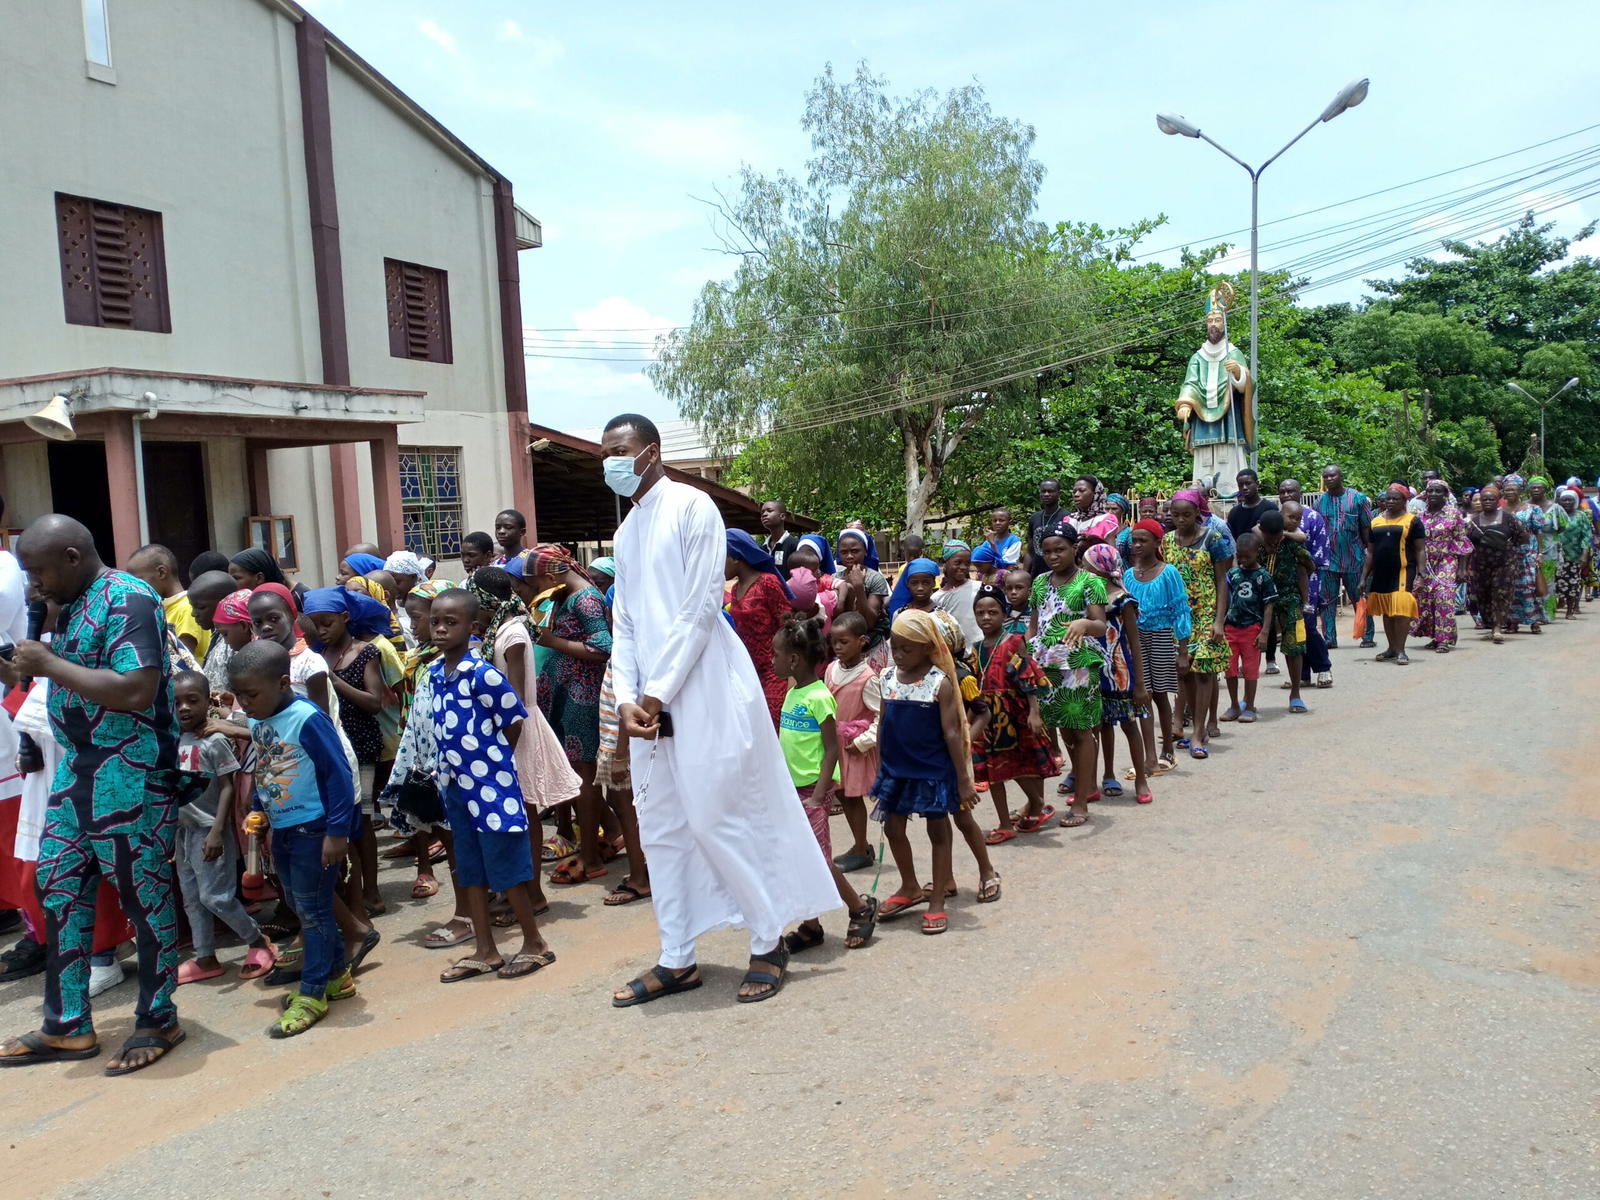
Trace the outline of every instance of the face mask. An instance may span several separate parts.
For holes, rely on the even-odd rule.
[[[641,451],[639,456],[613,456],[603,459],[603,469],[604,479],[608,487],[621,497],[630,498],[636,493],[642,481],[642,477],[634,472],[634,467],[638,460],[646,451]]]

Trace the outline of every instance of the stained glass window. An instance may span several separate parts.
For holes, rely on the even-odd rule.
[[[422,447],[400,447],[399,460],[404,542],[407,550],[438,560],[459,557],[462,531],[462,505],[460,487],[460,450],[456,448]]]

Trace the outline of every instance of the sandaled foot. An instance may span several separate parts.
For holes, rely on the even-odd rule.
[[[15,1067],[54,1062],[81,1060],[96,1057],[102,1050],[93,1034],[59,1037],[45,1034],[41,1031],[32,1031],[9,1040],[0,1047],[0,1067]]]
[[[630,904],[650,897],[652,893],[647,887],[642,890],[625,879],[603,899],[603,905],[614,907]]]
[[[850,912],[845,945],[847,949],[861,948],[870,940],[874,933],[878,914],[878,903],[875,897],[868,896],[863,899],[863,908]]]
[[[869,852],[851,850],[835,858],[832,864],[842,872],[851,872],[865,869],[874,865],[875,857]]]
[[[1405,651],[1400,651],[1394,657],[1394,661],[1397,666],[1409,665],[1411,661]]]
[[[579,858],[572,858],[555,869],[548,878],[551,884],[559,886],[573,886],[605,877],[610,873],[606,866],[587,867]]]
[[[1231,706],[1220,715],[1219,720],[1223,722],[1233,722],[1239,720],[1242,711],[1238,707],[1229,705]]]
[[[1190,755],[1191,759],[1200,760],[1205,760],[1209,758],[1209,750],[1204,746],[1190,746]]]
[[[514,979],[528,976],[554,963],[556,959],[554,952],[547,949],[539,952],[520,952],[496,971],[498,977],[504,979]]]
[[[1301,697],[1296,696],[1291,698],[1289,705],[1289,710],[1291,714],[1300,715],[1309,713],[1309,709]]]
[[[458,982],[497,972],[506,965],[504,960],[492,961],[468,957],[458,960],[442,973],[439,980],[443,983]]]
[[[941,912],[930,912],[924,915],[921,927],[922,932],[926,935],[936,935],[944,933],[948,928],[948,913]]]
[[[753,1003],[768,1000],[781,991],[787,978],[789,951],[781,944],[773,952],[750,956],[750,967],[743,980],[736,997],[739,1003]]]
[[[421,944],[425,949],[440,949],[454,947],[472,939],[474,935],[474,929],[470,917],[455,917],[445,925],[431,932],[422,939]]]
[[[985,844],[989,846],[999,845],[1014,839],[1018,836],[1017,831],[1014,827],[998,827],[985,834]]]
[[[1240,710],[1239,723],[1244,724],[1254,723],[1259,719],[1259,715],[1254,708],[1247,707]]]
[[[154,1064],[187,1038],[186,1031],[180,1026],[175,1024],[164,1030],[136,1030],[134,1035],[126,1040],[113,1059],[108,1062],[104,1072],[108,1076],[119,1076],[133,1073]]]
[[[792,954],[819,947],[825,943],[825,932],[820,924],[802,923],[796,930],[786,933],[781,941],[786,950]]]
[[[915,897],[909,897],[897,892],[884,901],[879,909],[878,920],[887,921],[896,919],[915,907],[928,902],[930,896],[924,891],[919,890]]]
[[[1102,781],[1101,793],[1108,797],[1114,797],[1121,796],[1124,791],[1120,783],[1114,778],[1108,777]]]
[[[1059,823],[1062,828],[1075,828],[1083,826],[1089,822],[1089,816],[1085,813],[1068,812]]]
[[[327,1016],[329,1000],[296,993],[290,997],[278,1019],[269,1030],[269,1036],[280,1039],[296,1036],[308,1030]]]
[[[1028,834],[1040,832],[1053,817],[1057,811],[1054,806],[1046,804],[1038,814],[1032,814],[1024,812],[1014,818],[1015,832]]]
[[[613,994],[612,1007],[628,1007],[646,1003],[671,995],[699,988],[703,982],[698,973],[697,964],[676,970],[663,967],[658,964],[640,977],[633,980]]]
[[[976,898],[979,903],[991,903],[997,901],[1001,898],[1001,878],[997,872],[981,882]]]
[[[427,874],[419,874],[416,878],[411,889],[411,898],[416,899],[427,899],[437,894],[440,886],[436,878]]]

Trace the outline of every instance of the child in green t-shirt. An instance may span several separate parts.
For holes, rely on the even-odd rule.
[[[780,710],[779,739],[792,779],[849,916],[846,945],[849,950],[864,945],[873,934],[877,916],[877,900],[859,895],[832,861],[829,812],[831,794],[838,779],[839,745],[836,729],[836,700],[819,674],[826,653],[821,620],[794,613],[773,638],[773,674],[793,681]],[[820,920],[814,917],[803,922],[784,937],[790,954],[822,945],[825,936]]]

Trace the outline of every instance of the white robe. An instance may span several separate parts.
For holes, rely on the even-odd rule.
[[[631,768],[662,946],[662,966],[687,966],[698,935],[725,926],[749,928],[753,946],[768,950],[788,925],[840,907],[836,886],[787,769],[750,655],[722,614],[726,551],[725,526],[711,498],[691,486],[663,478],[640,498],[617,532],[613,654],[615,695],[619,705],[654,695],[672,717],[674,737],[657,742],[632,741]]]

